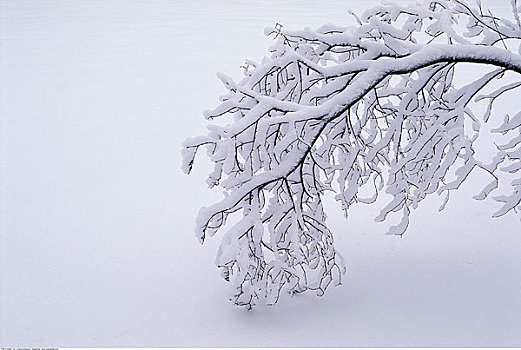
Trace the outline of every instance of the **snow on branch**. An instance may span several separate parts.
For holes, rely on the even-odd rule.
[[[383,222],[391,212],[401,213],[402,219],[388,230],[390,234],[401,235],[408,229],[410,212],[428,195],[435,192],[447,195],[460,186],[475,168],[482,168],[494,178],[475,199],[486,199],[498,186],[496,175],[498,171],[521,175],[521,115],[517,110],[492,132],[504,135],[519,134],[500,146],[492,164],[486,164],[475,158],[474,143],[481,130],[481,124],[471,107],[475,103],[485,103],[484,122],[488,121],[495,101],[502,94],[521,92],[521,71],[519,6],[512,0],[513,21],[495,16],[479,7],[475,8],[459,0],[442,0],[412,5],[382,5],[355,17],[358,25],[345,27],[328,24],[314,30],[286,30],[279,24],[265,31],[276,41],[260,65],[250,60],[243,66],[245,76],[239,83],[222,74],[217,75],[228,91],[217,108],[203,113],[208,120],[222,118],[227,125],[210,125],[208,135],[189,139],[183,145],[183,170],[190,173],[197,150],[204,147],[214,167],[207,180],[210,187],[218,186],[224,190],[224,199],[199,211],[196,228],[197,236],[201,242],[224,228],[225,232],[216,261],[225,279],[233,283],[232,302],[250,308],[260,301],[269,305],[276,303],[282,292],[299,293],[311,290],[322,296],[329,284],[339,285],[346,268],[334,245],[323,208],[324,193],[331,191],[347,217],[351,204],[374,204],[383,190],[391,198],[374,220]],[[518,178],[512,184],[514,191],[511,195],[493,196],[502,206],[495,217],[521,208],[521,182]],[[470,82],[455,84],[457,69],[463,64],[482,66]],[[508,75],[511,80],[492,91],[484,91],[492,82],[496,83]],[[368,197],[361,196],[360,189],[368,185],[375,191]],[[226,221],[231,216],[235,217],[233,224]],[[510,165],[499,167],[506,159]]]

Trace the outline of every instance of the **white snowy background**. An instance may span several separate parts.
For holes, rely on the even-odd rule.
[[[228,303],[226,286],[214,264],[219,235],[201,247],[194,236],[193,229],[198,208],[220,199],[220,191],[209,191],[204,181],[209,165],[202,156],[191,177],[181,173],[180,149],[183,139],[206,132],[202,111],[216,106],[223,89],[215,75],[218,70],[239,78],[244,58],[261,59],[271,41],[263,35],[263,29],[278,22],[289,28],[316,27],[327,22],[351,24],[348,8],[359,12],[379,2],[372,0],[324,1],[303,0],[166,0],[56,1],[0,0],[0,48],[1,182],[0,239],[0,345],[5,346],[115,347],[246,346],[521,346],[521,224],[515,212],[498,219],[490,219],[499,206],[492,201],[478,202],[471,198],[490,180],[478,171],[451,199],[444,213],[436,210],[443,199],[434,196],[413,212],[411,226],[403,238],[384,236],[385,228],[372,222],[376,211],[367,207],[355,208],[349,222],[344,220],[337,205],[331,202],[328,221],[349,267],[343,287],[331,288],[322,299],[310,294],[283,298],[276,307],[247,312]],[[499,15],[508,14],[509,0],[488,1]]]

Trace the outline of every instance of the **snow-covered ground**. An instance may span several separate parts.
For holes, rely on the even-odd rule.
[[[140,1],[58,1],[0,0],[0,25],[1,207],[0,216],[0,345],[5,346],[320,346],[521,346],[521,224],[514,212],[496,220],[489,218],[498,205],[490,201],[478,202],[471,199],[489,180],[478,172],[451,199],[444,213],[435,211],[442,199],[433,197],[413,213],[411,225],[404,238],[383,236],[384,228],[374,224],[372,208],[355,208],[348,223],[333,203],[329,209],[329,223],[349,267],[343,286],[330,289],[323,299],[308,295],[284,298],[276,307],[247,312],[234,307],[226,300],[226,284],[213,264],[220,236],[201,247],[192,233],[198,208],[220,198],[220,194],[206,189],[204,181],[208,169],[203,156],[191,177],[181,173],[180,147],[185,138],[203,133],[205,126],[202,110],[215,107],[223,90],[214,74],[219,70],[238,77],[245,58],[261,59],[271,41],[263,36],[263,29],[278,22],[289,28],[316,27],[326,22],[351,23],[348,7],[359,12],[378,2],[362,0],[320,2],[308,0]],[[509,0],[493,2],[500,14],[508,12]]]

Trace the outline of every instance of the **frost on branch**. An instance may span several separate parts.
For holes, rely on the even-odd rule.
[[[373,204],[383,190],[391,198],[374,220],[383,222],[392,211],[401,214],[398,224],[390,227],[389,234],[402,235],[408,227],[411,211],[428,195],[435,192],[447,196],[461,185],[476,167],[490,173],[492,181],[474,198],[485,199],[498,187],[498,171],[517,174],[512,194],[492,197],[503,205],[494,217],[520,208],[521,192],[521,112],[514,110],[492,132],[509,136],[509,141],[497,146],[497,155],[490,164],[478,160],[473,145],[484,125],[489,121],[495,100],[505,94],[520,95],[521,74],[519,6],[512,0],[513,19],[497,18],[485,9],[472,7],[461,1],[451,0],[412,5],[383,5],[356,17],[357,26],[345,27],[329,24],[314,30],[286,30],[279,24],[265,32],[276,39],[269,56],[259,63],[248,60],[243,67],[245,77],[239,83],[222,74],[218,76],[227,90],[216,110],[205,112],[205,118],[225,120],[220,125],[211,124],[207,135],[187,140],[184,144],[183,170],[190,172],[196,152],[204,147],[214,167],[207,180],[208,186],[224,188],[224,199],[200,210],[197,221],[197,236],[201,242],[221,229],[225,231],[216,261],[225,279],[233,284],[232,302],[252,308],[259,301],[270,305],[276,303],[282,292],[297,293],[312,290],[321,296],[328,286],[340,284],[345,266],[334,245],[333,235],[328,228],[322,202],[325,193],[330,190],[346,215],[354,203]],[[471,80],[456,83],[455,79],[462,64],[478,66]],[[486,106],[473,111],[476,102]]]

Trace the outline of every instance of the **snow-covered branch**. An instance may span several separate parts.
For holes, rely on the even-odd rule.
[[[411,211],[430,193],[447,194],[460,186],[474,168],[479,167],[489,172],[495,179],[475,198],[484,199],[497,188],[497,171],[521,174],[520,112],[505,118],[503,124],[492,131],[513,136],[507,144],[498,146],[498,152],[492,164],[486,164],[475,158],[473,144],[481,130],[481,124],[472,109],[472,104],[481,101],[487,104],[483,119],[487,123],[495,100],[505,93],[519,93],[521,84],[521,29],[516,1],[512,2],[513,21],[495,16],[458,0],[445,0],[413,5],[383,5],[356,17],[358,26],[344,27],[328,24],[314,30],[287,31],[279,24],[265,32],[277,40],[261,64],[247,60],[244,70],[245,76],[239,83],[221,73],[219,77],[228,91],[216,109],[204,112],[207,119],[234,118],[226,125],[211,125],[209,134],[187,140],[183,146],[183,168],[187,173],[191,171],[196,152],[203,146],[214,166],[207,180],[210,187],[219,186],[225,190],[224,198],[216,204],[201,209],[197,221],[197,237],[203,242],[222,228],[226,230],[217,258],[217,265],[222,268],[224,278],[233,282],[235,290],[232,302],[250,307],[260,300],[268,304],[276,303],[283,289],[293,293],[314,290],[321,296],[331,283],[340,284],[345,265],[335,249],[322,204],[325,191],[332,191],[347,216],[350,206],[355,203],[374,204],[382,190],[392,196],[375,220],[384,221],[390,212],[401,212],[402,220],[388,231],[401,236],[407,228]],[[521,180],[514,180],[514,194],[492,197],[504,205],[494,216],[500,216],[521,206]],[[461,64],[474,64],[481,67],[471,81],[456,85],[454,79]],[[508,78],[501,88],[485,93],[489,85]],[[373,195],[364,198],[360,192],[370,186]],[[236,216],[235,222],[227,224],[229,215]],[[511,163],[505,167],[498,167],[506,159]]]

